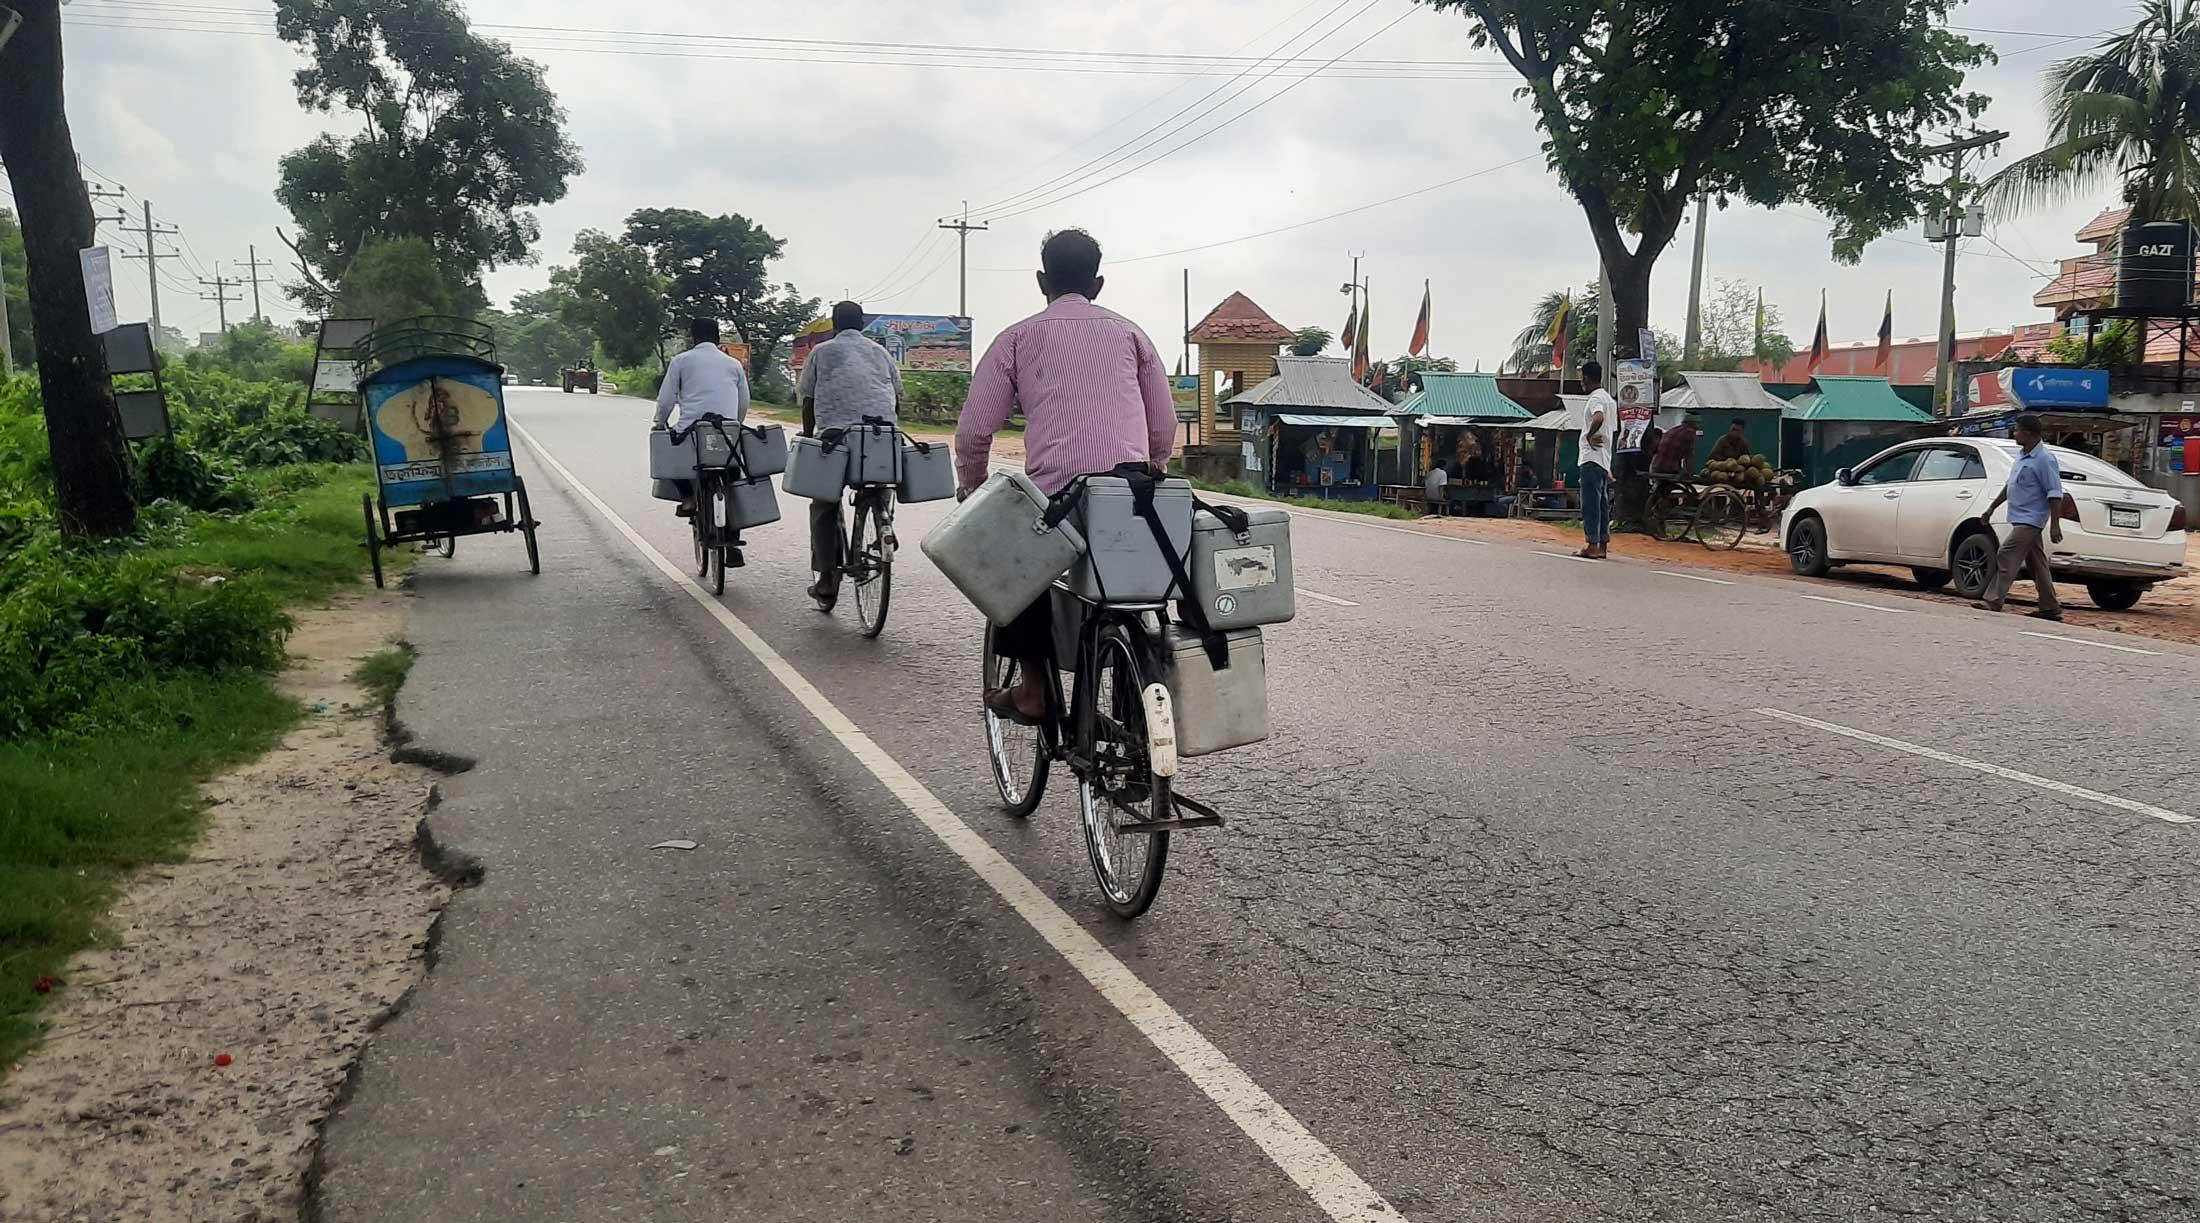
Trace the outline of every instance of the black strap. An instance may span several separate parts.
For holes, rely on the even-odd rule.
[[[1197,635],[1213,669],[1219,671],[1229,669],[1230,659],[1227,636],[1210,625],[1205,608],[1196,595],[1183,557],[1176,548],[1159,516],[1156,499],[1159,480],[1150,469],[1137,464],[1117,468],[1116,474],[1128,481],[1133,497],[1134,512],[1145,521],[1170,570],[1173,586],[1182,594],[1178,604],[1183,625]]]

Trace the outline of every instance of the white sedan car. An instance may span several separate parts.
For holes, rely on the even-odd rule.
[[[1932,590],[1950,582],[1966,597],[1979,598],[1994,574],[1998,547],[1995,531],[2007,529],[2006,506],[1988,523],[1979,516],[2003,487],[2019,447],[2012,441],[1988,438],[1935,438],[1896,445],[1857,467],[1840,471],[1835,482],[1798,493],[1783,514],[1782,536],[1797,574],[1815,577],[1847,562],[1908,566],[1921,586]],[[2050,446],[2075,509],[2063,509],[2062,542],[2048,545],[2055,578],[2083,584],[2096,605],[2109,610],[2129,610],[2152,584],[2185,573],[2187,513],[2176,500],[2090,455]]]

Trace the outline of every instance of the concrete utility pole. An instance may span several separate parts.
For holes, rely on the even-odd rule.
[[[1701,298],[1705,266],[1708,198],[1708,193],[1699,193],[1696,202],[1696,228],[1684,344],[1683,370],[1696,369],[1700,358],[1702,335]]]
[[[240,299],[227,294],[226,290],[237,286],[240,282],[236,279],[223,277],[220,273],[220,263],[216,261],[216,276],[210,280],[202,277],[199,282],[203,285],[211,285],[214,289],[214,293],[200,293],[202,299],[215,301],[217,305],[220,332],[226,334],[228,328],[226,320],[226,304]]]
[[[124,253],[123,258],[143,258],[147,260],[149,281],[150,315],[153,342],[157,351],[162,329],[159,296],[158,260],[165,258],[181,258],[176,252],[159,252],[156,242],[157,238],[179,232],[175,226],[157,227],[152,218],[149,200],[143,203],[143,225],[134,231],[143,238],[145,249],[144,254]]]
[[[1962,165],[1966,152],[2006,140],[2008,132],[1991,130],[1920,151],[1927,157],[1949,157],[1952,169],[1947,184],[1946,213],[1939,220],[1933,240],[1945,242],[1940,331],[1936,370],[1935,411],[1940,416],[1953,415],[1956,384],[1955,352],[1956,348],[1955,281],[1958,238],[1964,228]]]
[[[84,184],[87,195],[93,202],[94,241],[97,242],[97,226],[104,223],[122,223],[127,221],[127,214],[120,210],[110,216],[96,212],[99,200],[119,200],[124,198],[125,193],[119,190],[110,190],[99,186],[87,180]]]
[[[1597,358],[1606,379],[1612,378],[1612,371],[1616,325],[1616,306],[1613,300],[1608,271],[1600,261],[1600,292],[1597,322]]]
[[[968,317],[967,296],[967,240],[969,233],[974,231],[983,232],[989,228],[984,223],[973,224],[967,221],[967,201],[965,201],[961,218],[951,222],[944,218],[940,219],[938,228],[957,232],[959,243],[959,280],[958,313],[960,317]]]
[[[258,268],[274,266],[271,261],[259,261],[256,257],[256,247],[248,244],[248,274],[252,292],[253,314],[254,321],[264,321],[264,316],[261,311],[259,287],[261,278]]]

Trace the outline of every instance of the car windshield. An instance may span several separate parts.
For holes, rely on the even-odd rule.
[[[2065,476],[2079,483],[2141,489],[2146,486],[2121,470],[2093,456],[2063,447],[2048,446]],[[2000,449],[2013,459],[2022,450],[2016,442],[2000,439],[1980,439]]]

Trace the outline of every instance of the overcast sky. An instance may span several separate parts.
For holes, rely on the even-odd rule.
[[[1172,358],[1179,347],[1187,267],[1193,317],[1240,289],[1289,326],[1342,326],[1351,254],[1372,282],[1377,356],[1403,351],[1425,278],[1433,282],[1435,351],[1493,370],[1538,295],[1594,278],[1595,257],[1581,213],[1542,165],[1531,114],[1500,67],[1468,46],[1464,21],[1395,0],[1123,0],[1102,6],[939,0],[924,5],[654,2],[612,41],[580,34],[616,25],[610,6],[566,0],[473,0],[470,15],[545,65],[587,164],[565,200],[541,210],[541,260],[488,277],[496,302],[541,284],[582,227],[616,231],[630,210],[661,205],[746,214],[788,242],[772,276],[826,299],[858,292],[875,311],[950,314],[957,308],[953,236],[932,227],[967,198],[978,214],[1080,167],[1187,107],[1186,119],[1246,88],[1196,124],[1090,179],[1071,178],[1023,201],[1044,205],[970,237],[970,305],[981,339],[1040,305],[1030,274],[1045,230],[1081,224],[1101,239],[1109,259],[1106,303],[1138,319]],[[300,112],[288,80],[300,58],[270,33],[269,8],[243,0],[74,0],[66,10],[69,111],[80,156],[94,170],[182,228],[189,260],[164,261],[163,321],[193,334],[214,327],[215,304],[179,293],[203,274],[283,253],[274,230],[290,221],[273,197],[278,157],[325,130],[352,131],[353,117]],[[1831,262],[1824,219],[1806,211],[1733,209],[1712,217],[1708,276],[1758,283],[1805,345],[1825,289],[1835,341],[1870,338],[1892,289],[1898,337],[1935,331],[1941,255],[1911,232],[1875,244],[1857,267]],[[1256,56],[1285,47],[1318,63],[1349,49],[1353,60],[1445,62],[1443,69],[1360,68],[1357,75],[1189,76],[1127,71],[1155,62],[1093,56],[1088,73],[881,65],[882,52],[759,49],[710,37],[756,37],[1105,52]],[[2073,5],[2064,0],[1974,0],[1953,21],[2017,33],[1982,34],[2004,57],[1972,82],[1995,99],[1983,122],[2012,131],[2005,158],[2039,147],[2041,70],[2086,43],[2051,40],[2123,21],[2132,4]],[[1967,331],[2046,319],[2029,298],[2097,205],[2091,201],[2001,224],[1966,249],[1959,272],[1959,328]],[[1659,264],[1651,308],[1657,325],[1679,334],[1686,306],[1689,229]],[[1338,219],[1178,256],[1136,259],[1306,221],[1484,170],[1482,176]],[[143,260],[117,266],[123,317],[146,316]],[[1214,134],[1071,199],[1051,196],[1135,166],[1239,113]],[[263,285],[266,312],[285,321],[298,312]]]

